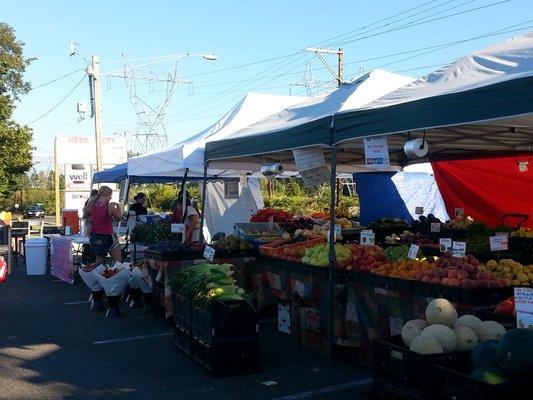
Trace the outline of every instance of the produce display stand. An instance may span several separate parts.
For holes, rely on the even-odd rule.
[[[223,301],[212,301],[209,308],[202,308],[194,304],[187,298],[174,294],[174,346],[212,374],[216,376],[259,372],[259,352],[257,316],[256,312],[246,300]]]
[[[480,313],[513,294],[512,287],[499,288],[465,289],[383,276],[365,271],[334,269],[335,282],[333,297],[333,310],[332,314],[335,351],[344,354],[357,353],[358,357],[369,358],[373,339],[387,337],[401,333],[402,324],[423,314],[427,304],[434,298],[442,297],[451,301],[461,313],[475,314]],[[314,266],[263,256],[257,259],[252,277],[259,310],[266,306],[279,304],[289,304],[292,313],[298,314],[302,307],[312,308],[318,311],[320,322],[318,332],[325,337],[328,311],[328,268]],[[298,316],[291,315],[291,321],[298,323]],[[293,322],[291,328],[302,330],[302,325],[296,327]],[[297,342],[301,334],[296,334]],[[324,345],[319,352],[324,352]]]
[[[166,301],[165,290],[168,281],[179,269],[207,262],[208,261],[199,254],[195,259],[179,259],[177,255],[170,255],[163,253],[149,250],[145,252],[146,256],[145,260],[148,266],[154,282],[154,291],[152,308],[154,312],[154,317],[164,319],[168,319],[174,314],[174,310],[170,301]],[[224,264],[226,263],[234,265],[234,277],[237,281],[238,285],[248,291],[252,286],[251,267],[255,262],[256,258],[253,256],[248,256],[243,252],[238,252],[242,257],[228,258],[216,258],[209,262],[216,264]],[[252,252],[250,254],[256,254]]]

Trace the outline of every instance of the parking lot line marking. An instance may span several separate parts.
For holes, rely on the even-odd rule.
[[[90,302],[86,300],[85,301],[69,302],[63,303],[66,305],[71,305],[86,304]]]
[[[166,332],[164,333],[155,334],[147,335],[143,335],[139,336],[129,337],[114,339],[95,341],[92,343],[98,345],[111,343],[128,341],[145,339],[157,337],[168,336],[174,335],[173,334],[172,332]]]
[[[335,385],[313,390],[309,391],[281,397],[276,398],[271,400],[297,400],[304,399],[321,395],[354,388],[366,386],[372,384],[372,379],[368,378],[355,381],[351,381],[343,384]]]

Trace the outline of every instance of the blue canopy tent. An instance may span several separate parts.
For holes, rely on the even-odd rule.
[[[128,176],[128,166],[127,162],[105,170],[97,172],[93,175],[93,183],[120,183],[128,179],[129,179],[130,183],[153,183],[176,182],[183,180],[179,177],[159,176]]]

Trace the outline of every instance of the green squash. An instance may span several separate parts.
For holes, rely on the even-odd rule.
[[[473,371],[470,375],[471,378],[477,380],[493,385],[501,384],[508,382],[508,379],[504,372],[497,368],[489,367],[485,367],[483,368],[479,368]]]
[[[533,375],[533,328],[522,328],[520,329],[513,329],[504,334],[499,341],[496,350],[496,356],[500,367],[507,373],[515,375]]]
[[[497,368],[500,366],[496,357],[496,350],[498,342],[497,340],[484,340],[486,341],[479,342],[473,350],[471,357],[472,369],[475,370],[481,368],[486,368],[490,367]]]

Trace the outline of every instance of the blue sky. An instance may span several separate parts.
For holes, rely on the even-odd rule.
[[[302,81],[310,68],[316,84],[322,83],[313,92],[326,89],[332,77],[314,55],[301,50],[307,46],[325,46],[342,47],[345,51],[345,73],[348,78],[377,67],[415,77],[421,76],[457,58],[533,28],[533,5],[531,0],[307,0],[201,1],[193,2],[156,0],[150,1],[0,1],[1,20],[14,27],[18,38],[25,43],[25,56],[37,58],[27,70],[26,78],[35,87],[77,70],[71,75],[54,83],[33,90],[23,98],[14,115],[19,123],[33,122],[36,168],[49,169],[54,137],[66,135],[94,135],[93,120],[78,121],[77,101],[88,101],[88,84],[83,70],[87,62],[80,56],[68,57],[68,41],[74,40],[79,43],[78,52],[87,58],[94,54],[101,56],[103,74],[122,67],[121,54],[125,53],[133,65],[145,63],[145,59],[189,53],[215,53],[219,61],[205,61],[198,57],[181,58],[178,64],[180,77],[194,83],[179,85],[166,112],[167,130],[171,145],[211,125],[249,91],[280,94],[306,95],[306,87],[290,85]],[[103,125],[105,135],[126,134],[131,138],[137,130],[138,120],[123,79],[107,78],[102,81]],[[164,100],[165,83],[151,84],[138,80],[137,96],[154,107]],[[144,67],[144,73],[171,73],[174,63],[167,62]],[[70,95],[48,115],[41,117],[61,101],[79,83]],[[333,64],[337,61],[330,56],[328,60]]]

